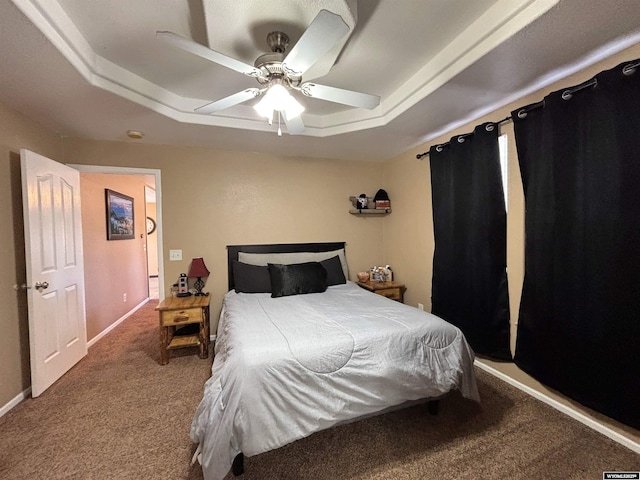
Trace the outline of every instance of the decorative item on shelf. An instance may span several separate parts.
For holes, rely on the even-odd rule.
[[[364,272],[358,272],[357,277],[360,282],[365,282],[369,281],[370,275],[369,277],[369,272],[368,272],[362,271]]]
[[[367,195],[363,193],[358,196],[357,201],[357,206],[358,210],[367,209],[368,207],[368,200]]]
[[[386,209],[390,208],[390,201],[389,197],[387,193],[384,189],[379,189],[374,197],[375,209]]]
[[[372,267],[371,268],[370,275],[371,281],[378,282],[383,282],[385,279],[385,277],[381,267],[374,266]]]
[[[202,289],[205,283],[202,279],[202,277],[207,277],[210,273],[207,268],[202,257],[198,257],[193,259],[192,260],[188,275],[189,278],[197,278],[194,287],[196,290],[195,296],[205,296],[210,295],[207,293],[203,293]]]
[[[371,281],[378,282],[389,282],[393,280],[391,268],[388,264],[384,267],[380,266],[374,266],[370,268],[369,276]]]
[[[191,293],[189,292],[187,275],[185,273],[181,273],[180,275],[177,283],[178,287],[177,297],[186,297],[191,296]]]
[[[391,212],[391,208],[380,209],[376,209],[374,201],[372,197],[367,197],[364,193],[357,196],[349,196],[352,207],[349,211],[350,214],[360,216],[382,216]]]

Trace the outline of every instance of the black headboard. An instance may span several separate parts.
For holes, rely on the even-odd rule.
[[[318,252],[331,251],[345,248],[346,242],[327,242],[323,243],[303,243],[281,244],[245,245],[227,245],[228,259],[228,284],[229,290],[233,289],[235,285],[234,281],[232,264],[234,260],[238,260],[238,252],[257,253],[278,253],[301,252]]]

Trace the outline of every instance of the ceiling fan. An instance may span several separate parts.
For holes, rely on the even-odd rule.
[[[282,116],[290,134],[299,134],[305,131],[305,127],[300,115],[304,108],[289,92],[298,91],[307,96],[359,108],[372,109],[379,105],[380,97],[373,95],[302,81],[303,74],[349,32],[349,28],[341,16],[323,9],[317,15],[291,50],[284,55],[290,39],[285,33],[277,31],[271,32],[267,37],[267,43],[272,52],[259,56],[253,66],[223,54],[171,32],[158,30],[157,37],[176,47],[256,79],[263,86],[259,88],[249,88],[216,101],[204,105],[194,110],[201,114],[211,114],[245,102],[264,94],[262,100],[253,107],[258,113],[272,122],[275,112]],[[280,126],[277,133],[281,135]]]

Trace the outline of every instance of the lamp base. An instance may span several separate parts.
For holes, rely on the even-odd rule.
[[[207,296],[210,294],[202,292],[202,288],[204,287],[204,282],[201,277],[197,277],[197,279],[195,283],[194,282],[194,287],[196,290],[195,296]]]

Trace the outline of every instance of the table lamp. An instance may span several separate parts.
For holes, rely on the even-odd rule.
[[[206,283],[201,278],[208,276],[210,272],[208,270],[206,266],[202,257],[192,259],[191,265],[187,276],[190,278],[197,278],[194,287],[196,290],[195,296],[205,296],[209,293],[203,293],[202,289]]]

